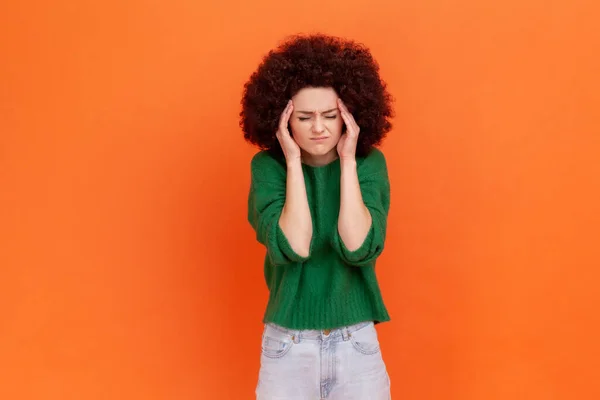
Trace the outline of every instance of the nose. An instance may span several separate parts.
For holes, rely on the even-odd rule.
[[[321,117],[317,117],[313,125],[313,132],[316,133],[322,133],[325,129],[325,127]]]

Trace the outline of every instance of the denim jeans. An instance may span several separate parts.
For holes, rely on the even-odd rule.
[[[291,330],[272,324],[265,325],[262,341],[261,363],[256,394],[257,400],[390,400],[390,382],[381,353],[376,330],[372,321],[329,331],[311,330]]]

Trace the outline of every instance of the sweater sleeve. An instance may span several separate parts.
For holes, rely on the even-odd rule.
[[[284,265],[306,261],[309,257],[304,257],[296,253],[292,248],[280,226],[279,221],[286,199],[286,172],[284,167],[266,153],[262,152],[253,158],[251,165],[251,185],[248,200],[248,219],[256,234],[257,240],[266,247],[270,262],[274,265]]]
[[[333,247],[345,263],[355,266],[365,266],[372,265],[383,250],[386,237],[387,220],[390,204],[390,186],[385,158],[381,151],[374,149],[363,161],[358,168],[358,177],[364,204],[371,214],[372,222],[366,238],[358,249],[351,251],[343,243],[336,226],[333,237]]]

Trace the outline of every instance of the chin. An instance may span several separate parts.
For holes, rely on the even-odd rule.
[[[322,148],[318,149],[311,149],[308,151],[305,152],[312,156],[324,156],[329,154],[336,150],[335,148]]]

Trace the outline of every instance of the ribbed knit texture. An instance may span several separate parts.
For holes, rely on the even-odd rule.
[[[357,169],[363,200],[372,215],[372,225],[364,242],[356,251],[349,251],[339,236],[337,226],[340,204],[340,159],[324,166],[314,167],[303,164],[303,170],[313,226],[313,236],[308,257],[302,257],[293,251],[278,223],[285,202],[286,192],[286,166],[284,161],[273,158],[266,150],[255,154],[251,164],[252,179],[248,202],[248,218],[257,235],[257,240],[265,246],[264,275],[270,294],[263,322],[271,322],[290,329],[330,329],[367,321],[383,322],[390,319],[382,299],[375,272],[375,263],[384,246],[387,216],[390,202],[390,190],[385,158],[381,151],[373,149],[368,156],[357,159]]]

